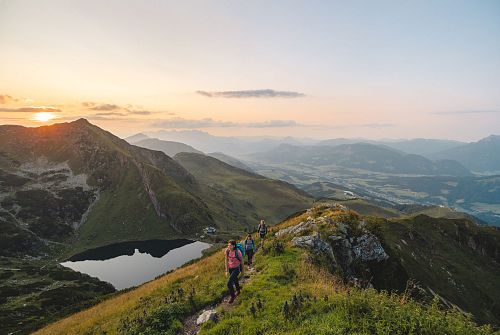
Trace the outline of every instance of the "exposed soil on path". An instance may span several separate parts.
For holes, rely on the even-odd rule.
[[[182,335],[194,335],[198,333],[202,325],[197,325],[197,320],[200,315],[205,311],[210,310],[222,310],[226,311],[230,310],[233,305],[228,303],[229,298],[231,297],[227,294],[221,298],[221,302],[204,308],[187,317],[183,322],[183,330],[179,333]],[[247,268],[244,275],[238,279],[241,286],[242,290],[244,290],[244,285],[248,283],[251,279],[251,277],[255,272],[255,268]],[[240,298],[237,297],[235,301],[236,301]]]

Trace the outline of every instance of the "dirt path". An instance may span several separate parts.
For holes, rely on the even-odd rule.
[[[229,294],[222,297],[221,302],[208,306],[203,309],[197,311],[193,314],[186,318],[183,322],[183,329],[180,334],[185,335],[194,335],[198,333],[202,325],[197,325],[197,320],[200,315],[205,311],[213,309],[218,310],[222,309],[226,311],[230,309],[232,305],[228,304]],[[245,275],[238,280],[244,291],[244,286],[250,282],[252,276],[255,272],[255,268],[249,268],[245,271]],[[240,299],[237,296],[236,300]]]

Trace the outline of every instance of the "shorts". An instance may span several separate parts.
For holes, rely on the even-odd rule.
[[[267,233],[259,233],[261,239],[265,238],[266,234]]]

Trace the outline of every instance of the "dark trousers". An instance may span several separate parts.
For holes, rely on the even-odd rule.
[[[230,268],[229,271],[229,277],[227,285],[230,293],[231,297],[234,297],[235,295],[235,291],[233,286],[235,286],[238,291],[240,290],[240,286],[238,280],[238,276],[240,272],[240,271],[239,267],[235,268]]]
[[[246,253],[248,257],[248,264],[251,265],[252,265],[252,261],[254,253],[254,250],[253,249],[249,249],[245,251],[247,252]]]

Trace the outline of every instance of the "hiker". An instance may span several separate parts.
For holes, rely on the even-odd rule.
[[[251,267],[252,267],[253,261],[253,257],[255,249],[255,244],[253,238],[251,234],[248,234],[244,242],[245,249],[246,253],[248,256],[248,266]]]
[[[238,281],[238,276],[240,273],[244,274],[244,268],[242,263],[243,257],[241,251],[237,248],[235,239],[228,242],[228,246],[225,252],[225,261],[226,277],[229,276],[227,284],[229,290],[230,296],[229,304],[233,303],[236,297],[236,296],[240,294],[241,288]],[[236,293],[234,288],[234,287],[236,288]]]
[[[267,226],[264,220],[262,218],[258,226],[258,230],[261,242],[261,246],[263,249],[264,245],[264,241],[268,231],[267,228]]]

